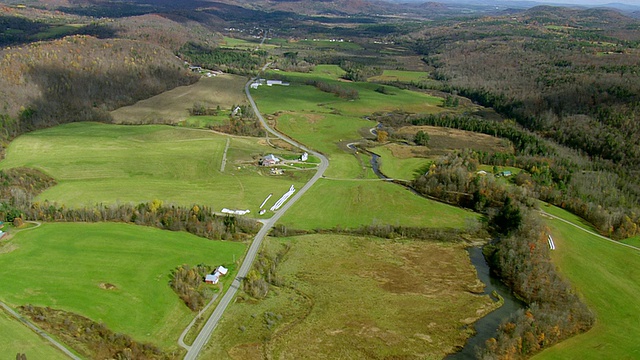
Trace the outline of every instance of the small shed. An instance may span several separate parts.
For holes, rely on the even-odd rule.
[[[308,159],[308,154],[309,153],[305,152],[301,155],[300,160],[303,161],[307,161]]]
[[[222,275],[226,275],[228,273],[228,269],[222,266],[220,266],[216,269],[216,273],[218,273]]]

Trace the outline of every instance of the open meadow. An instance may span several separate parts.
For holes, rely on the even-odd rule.
[[[312,174],[314,170],[291,170],[280,176],[269,176],[269,169],[257,166],[259,157],[276,151],[257,138],[230,137],[206,131],[184,129],[166,126],[145,125],[141,126],[108,125],[96,123],[73,123],[26,134],[14,140],[9,146],[6,157],[0,164],[0,168],[23,167],[37,168],[53,177],[59,183],[41,194],[36,200],[41,202],[47,199],[69,207],[92,206],[96,204],[135,203],[147,202],[157,199],[167,204],[190,206],[197,203],[211,206],[219,212],[222,208],[250,209],[254,214],[269,193],[284,194],[292,184],[299,188]],[[220,171],[228,138],[230,139],[224,172]],[[274,196],[271,205],[278,199]]]
[[[242,259],[246,246],[242,243],[207,240],[182,232],[170,232],[147,227],[113,223],[49,223],[37,228],[16,233],[14,237],[1,245],[8,251],[0,251],[0,278],[12,280],[0,282],[0,298],[13,307],[29,304],[71,311],[107,325],[112,330],[130,335],[136,340],[154,343],[166,349],[177,349],[177,338],[194,316],[169,285],[171,271],[181,264],[196,265],[202,263],[213,266],[224,265],[235,271],[237,266],[232,261]]]
[[[571,225],[556,219],[545,218],[545,222],[550,229],[557,249],[550,255],[560,271],[583,297],[590,309],[594,311],[596,318],[595,326],[587,332],[564,341],[537,355],[533,359],[640,359],[640,346],[638,342],[640,331],[640,307],[636,299],[640,298],[640,251],[615,244],[578,229]],[[542,206],[543,210],[586,228],[592,230],[574,215],[556,207]]]
[[[203,357],[214,359],[246,359],[255,358],[300,359],[320,358],[331,359],[377,359],[382,358],[431,359],[441,358],[463,344],[473,331],[469,324],[497,306],[488,296],[474,294],[483,288],[462,244],[441,243],[433,241],[396,241],[362,237],[333,235],[307,235],[293,238],[269,238],[265,243],[266,252],[277,253],[285,243],[292,246],[276,270],[284,286],[272,287],[266,299],[259,302],[239,299],[228,311],[213,336]]]
[[[14,318],[10,316],[2,310],[0,310],[0,348],[7,359],[12,358],[19,353],[24,353],[28,359],[43,359],[60,360],[69,359],[66,355]],[[0,246],[0,258],[2,255],[2,249]]]
[[[365,225],[383,225],[387,224],[417,227],[446,228],[462,228],[475,223],[479,220],[480,216],[474,212],[421,197],[402,187],[392,183],[380,181],[339,180],[321,179],[292,207],[290,211],[281,218],[280,223],[291,228],[310,230],[331,228],[339,226],[343,228],[355,228]]]
[[[208,108],[215,108],[219,105],[221,109],[228,110],[233,106],[246,103],[246,97],[242,89],[247,79],[241,76],[226,74],[209,78],[203,77],[197,82],[191,85],[178,87],[147,99],[140,101],[133,105],[122,107],[111,112],[115,123],[137,124],[168,123],[176,124],[187,119],[189,115],[189,111],[196,102],[201,104]]]

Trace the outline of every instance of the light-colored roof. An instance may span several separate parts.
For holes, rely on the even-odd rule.
[[[280,161],[277,157],[272,154],[270,154],[266,156],[265,155],[264,160],[271,161],[276,161],[276,162]]]
[[[228,269],[222,266],[219,266],[216,270],[216,272],[220,273],[222,275],[226,275],[228,273]]]

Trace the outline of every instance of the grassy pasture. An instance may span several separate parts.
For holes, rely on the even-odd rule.
[[[223,207],[246,209],[256,213],[260,204],[269,193],[285,193],[291,184],[299,188],[313,174],[309,171],[289,171],[279,177],[268,176],[268,169],[257,167],[257,155],[270,153],[274,150],[254,138],[231,138],[224,172],[220,172],[224,150],[228,137],[210,132],[152,125],[138,126],[109,125],[94,123],[75,123],[25,134],[12,142],[8,149],[6,158],[0,163],[0,169],[23,166],[37,168],[49,174],[58,181],[57,185],[40,194],[38,201],[55,201],[69,207],[92,206],[98,203],[111,204],[118,202],[140,203],[158,199],[166,203],[189,206],[195,203],[210,205],[220,211]]]
[[[18,353],[24,353],[28,359],[43,359],[62,360],[69,358],[34,332],[18,321],[8,315],[4,311],[0,310],[0,348],[7,359],[12,358]]]
[[[594,328],[588,332],[567,340],[537,355],[533,359],[640,359],[640,347],[637,340],[640,333],[640,308],[636,300],[640,297],[640,252],[612,243],[575,228],[570,225],[555,219],[545,219],[546,224],[550,227],[557,249],[552,252],[552,258],[564,276],[570,280],[574,287],[584,298],[589,307],[595,312],[597,319]],[[583,222],[574,215],[555,207],[543,206],[543,210],[584,227]]]
[[[423,241],[407,241],[399,242],[370,238],[330,235],[308,235],[294,238],[267,239],[264,246],[274,252],[285,242],[293,245],[277,270],[287,286],[272,289],[266,300],[255,303],[239,301],[229,308],[208,346],[202,358],[221,359],[237,359],[260,358],[266,353],[270,358],[285,359],[329,358],[343,359],[396,358],[442,358],[456,346],[460,346],[470,334],[470,329],[461,329],[496,305],[486,296],[475,295],[470,292],[482,289],[463,246]]]
[[[380,156],[380,170],[388,177],[395,179],[412,180],[416,177],[418,170],[428,165],[433,161],[423,157],[405,157],[397,156],[400,154],[394,154],[393,149],[397,148],[398,144],[387,144],[387,145],[374,148],[371,150]]]
[[[314,40],[302,40],[295,42],[289,42],[289,47],[301,47],[308,48],[316,50],[338,50],[357,51],[362,49],[362,46],[356,43],[345,41],[342,42],[338,41],[332,41],[329,39],[318,39]]]
[[[182,232],[172,232],[126,224],[106,223],[89,224],[63,223],[51,223],[32,230],[17,233],[6,246],[12,246],[12,251],[0,254],[0,278],[12,280],[0,282],[0,298],[14,306],[31,304],[68,310],[104,323],[115,331],[132,335],[135,339],[154,343],[167,348],[174,348],[179,335],[189,322],[193,315],[168,285],[170,271],[181,264],[206,263],[212,265],[227,264],[234,270],[233,259],[241,259],[245,250],[245,244],[231,242],[211,241]],[[105,290],[99,285],[108,283],[115,285],[114,290]]]
[[[225,74],[210,78],[202,77],[197,83],[187,86],[178,87],[155,96],[148,99],[142,100],[133,105],[120,108],[111,112],[114,122],[131,124],[166,123],[178,123],[185,120],[189,117],[189,110],[195,102],[202,103],[205,107],[214,108],[219,106],[223,109],[229,109],[234,105],[246,103],[246,97],[244,93],[244,86],[247,80],[243,77],[234,75]]]
[[[400,82],[409,83],[413,81],[425,81],[430,79],[429,74],[430,73],[418,71],[394,70],[384,70],[382,75],[377,76],[368,78],[368,81],[373,82]]]
[[[320,179],[292,208],[279,222],[289,227],[310,230],[336,227],[353,228],[363,225],[384,224],[401,225],[421,227],[459,228],[479,218],[477,214],[463,209],[426,199],[414,194],[400,186],[387,182],[372,180],[336,180]]]

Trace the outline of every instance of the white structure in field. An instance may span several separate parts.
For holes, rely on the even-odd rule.
[[[303,161],[307,161],[308,159],[308,154],[309,153],[305,152],[301,155],[300,160]]]
[[[270,209],[271,211],[275,211],[279,209],[288,199],[291,195],[292,196],[295,191],[294,185],[291,185],[291,186],[288,192],[283,195]]]
[[[552,235],[548,235],[548,243],[551,250],[555,250],[555,248],[556,248],[553,240],[551,236]]]
[[[263,158],[262,163],[263,166],[268,166],[277,164],[281,160],[271,153]]]
[[[236,215],[245,215],[251,212],[249,211],[251,210],[233,210],[226,208],[224,208],[220,211],[225,214]]]

